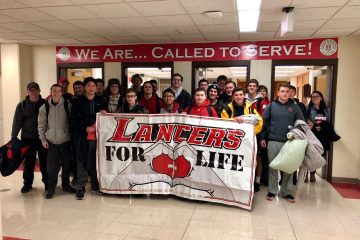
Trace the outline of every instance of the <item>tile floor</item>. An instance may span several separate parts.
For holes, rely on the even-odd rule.
[[[33,191],[24,195],[20,194],[22,172],[17,172],[11,176],[0,180],[2,228],[3,236],[25,239],[44,239],[48,240],[63,239],[111,240],[115,239],[134,240],[154,239],[175,240],[186,239],[203,240],[268,239],[301,240],[306,239],[325,240],[360,240],[360,200],[344,199],[326,182],[321,180],[314,184],[304,184],[298,192],[296,204],[291,204],[282,199],[272,202],[265,201],[266,189],[262,188],[260,192],[255,195],[252,211],[217,204],[203,203],[172,197],[156,197],[144,198],[106,195],[102,196],[94,195],[88,192],[84,201],[76,201],[73,195],[62,193],[59,187],[56,196],[50,200],[45,200],[39,173],[37,173]]]

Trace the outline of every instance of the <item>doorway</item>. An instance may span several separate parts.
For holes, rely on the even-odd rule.
[[[104,64],[102,63],[86,63],[80,64],[82,63],[78,64],[58,64],[57,67],[57,79],[66,78],[69,80],[69,85],[68,92],[72,94],[74,94],[73,87],[72,87],[74,82],[78,81],[82,81],[87,77],[92,77],[96,79],[98,78],[103,79],[104,75]]]
[[[289,83],[295,87],[297,91],[297,98],[307,106],[310,101],[311,93],[316,90],[321,92],[323,94],[326,105],[330,110],[330,121],[333,126],[334,124],[334,119],[336,96],[337,68],[338,59],[326,59],[324,60],[273,60],[272,63],[271,100],[277,96],[277,91],[279,84],[285,82]],[[332,159],[333,155],[332,153],[333,149],[332,144],[327,157],[328,164],[318,171],[317,172],[320,176],[330,182],[332,181]]]

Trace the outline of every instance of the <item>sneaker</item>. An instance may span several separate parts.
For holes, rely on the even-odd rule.
[[[28,186],[24,185],[21,189],[21,193],[28,193],[32,188],[32,186]]]
[[[266,195],[266,200],[271,201],[275,200],[276,195],[272,193],[268,192],[267,197]]]
[[[62,188],[63,192],[72,193],[76,193],[76,190],[70,186],[66,186]]]
[[[315,174],[310,174],[310,182],[316,182],[316,179]]]
[[[92,189],[91,192],[98,195],[102,195],[105,194],[98,189]]]
[[[308,182],[309,180],[308,174],[307,172],[304,180],[304,182]]]
[[[259,192],[260,190],[260,184],[256,182],[254,184],[254,192]]]
[[[76,193],[76,199],[79,200],[83,200],[85,196],[86,192],[85,187],[81,187]]]
[[[48,192],[45,197],[47,199],[52,199],[54,195],[55,194],[51,193]]]
[[[290,195],[286,195],[282,197],[290,203],[295,203],[295,199],[294,196],[293,196],[289,194]]]

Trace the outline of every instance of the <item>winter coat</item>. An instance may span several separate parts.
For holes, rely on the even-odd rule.
[[[308,144],[306,149],[305,154],[304,160],[302,165],[301,168],[304,168],[311,172],[316,170],[316,169],[320,168],[326,164],[326,160],[322,157],[322,152],[323,154],[324,150],[321,143],[316,137],[311,130],[309,126],[305,122],[301,120],[297,120],[294,125],[294,128],[290,130],[288,134],[288,138],[300,139],[304,139],[308,141]]]
[[[160,113],[164,114],[169,113],[179,113],[179,104],[177,102],[173,102],[173,108],[171,112],[170,112],[165,108],[164,103],[161,104],[162,106],[160,110]]]
[[[228,119],[233,119],[236,117],[246,115],[256,115],[254,116],[257,120],[255,124],[255,134],[256,134],[260,133],[263,125],[263,121],[261,117],[256,110],[252,108],[249,102],[245,102],[245,107],[243,106],[236,106],[236,104],[232,101],[224,107],[221,114],[221,118]],[[241,109],[242,114],[238,114]]]
[[[178,96],[175,100],[178,104],[179,102],[179,109],[180,113],[184,109],[190,106],[192,99],[191,95],[184,89],[182,89],[182,90]]]
[[[64,104],[65,99],[62,96],[59,103],[55,105],[52,103],[51,98],[48,101],[49,111],[47,115],[45,103],[39,110],[38,123],[38,127],[39,137],[42,142],[46,142],[47,141],[53,144],[62,144],[66,142],[70,141],[71,137],[70,138],[68,114],[65,109]],[[70,105],[70,103],[67,104]]]
[[[204,116],[211,117],[217,117],[217,113],[214,107],[210,105],[210,101],[208,99],[204,99],[206,100],[199,106],[195,103],[195,100],[193,100],[192,104],[187,108],[182,111],[190,115]]]

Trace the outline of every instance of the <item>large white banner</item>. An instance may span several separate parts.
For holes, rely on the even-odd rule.
[[[112,194],[171,194],[186,198],[205,201],[216,202],[251,209],[253,194],[253,186],[255,170],[256,142],[253,125],[249,123],[240,124],[230,120],[205,117],[189,116],[177,114],[169,115],[97,114],[97,137],[98,141],[97,158],[98,177],[101,191]]]

